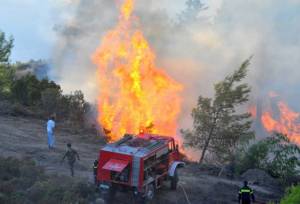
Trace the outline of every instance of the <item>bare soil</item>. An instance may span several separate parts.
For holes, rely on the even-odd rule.
[[[36,163],[44,168],[47,174],[70,175],[67,163],[59,164],[66,149],[66,144],[71,142],[74,149],[78,151],[80,159],[75,166],[75,180],[86,180],[93,183],[92,167],[93,161],[97,158],[99,150],[105,143],[103,139],[99,138],[92,134],[84,131],[80,133],[73,131],[69,127],[58,122],[57,126],[56,137],[56,147],[53,151],[48,149],[46,131],[45,125],[46,121],[30,118],[20,117],[16,117],[5,115],[0,115],[0,154],[5,157],[11,156],[23,159],[34,159]],[[234,180],[213,176],[206,172],[200,170],[196,164],[190,164],[179,171],[180,181],[177,191],[171,191],[169,187],[169,182],[164,185],[162,189],[156,192],[156,199],[151,203],[164,204],[221,204],[238,203],[237,198],[237,193],[241,184],[241,180]],[[257,197],[258,203],[266,203],[271,200],[275,201],[279,199],[282,193],[275,188],[256,185],[251,185]],[[118,193],[116,196],[116,203],[132,203],[132,199],[130,193]]]

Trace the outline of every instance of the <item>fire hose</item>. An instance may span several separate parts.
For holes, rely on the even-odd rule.
[[[187,204],[191,204],[191,203],[185,190],[182,184],[180,182],[179,185],[181,187],[184,194],[185,198],[187,202]]]

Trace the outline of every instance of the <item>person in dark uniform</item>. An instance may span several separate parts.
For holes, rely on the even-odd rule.
[[[69,142],[67,145],[67,150],[62,159],[61,163],[63,162],[66,157],[67,157],[68,162],[71,173],[72,178],[74,175],[74,166],[76,159],[79,160],[80,160],[79,155],[72,147],[72,146]]]
[[[95,160],[93,166],[94,181],[94,182],[97,186],[97,176],[98,164],[98,160]]]
[[[249,186],[248,188],[248,182],[246,181],[244,181],[244,185],[241,189],[240,187],[239,194],[238,198],[239,202],[239,203],[244,204],[251,204],[251,199],[254,203],[255,201],[255,197],[253,191]]]

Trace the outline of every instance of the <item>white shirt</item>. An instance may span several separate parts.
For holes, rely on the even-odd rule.
[[[54,121],[50,119],[49,121],[48,119],[47,126],[47,132],[53,132],[53,130],[55,127],[55,122]]]

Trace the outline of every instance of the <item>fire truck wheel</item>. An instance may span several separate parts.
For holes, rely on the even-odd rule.
[[[155,189],[153,184],[151,183],[152,184],[148,184],[147,191],[146,190],[145,195],[146,201],[150,201],[153,200],[155,193]]]
[[[174,173],[174,176],[171,177],[171,188],[172,190],[176,190],[177,189],[178,179],[179,181],[178,175],[177,168]]]
[[[135,204],[146,204],[151,203],[152,199],[153,200],[155,193],[155,189],[153,184],[148,184],[147,188],[145,193],[143,194],[138,193],[138,194],[134,196],[134,198]]]

